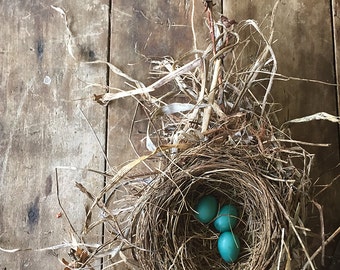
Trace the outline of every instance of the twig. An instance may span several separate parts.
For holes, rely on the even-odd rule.
[[[107,105],[110,101],[126,97],[144,94],[144,95],[154,91],[164,85],[172,81],[177,77],[186,73],[200,66],[202,61],[201,58],[197,58],[168,74],[147,87],[143,87],[128,91],[124,91],[117,93],[106,93],[102,95],[96,95],[95,100],[104,105]],[[91,62],[92,63],[104,63],[110,66],[113,64],[101,61]],[[112,71],[116,72],[115,70]]]
[[[312,143],[301,141],[289,139],[277,139],[277,141],[282,142],[284,142],[298,144],[311,146],[322,147],[329,147],[330,145],[331,144],[323,143]]]
[[[62,205],[60,198],[59,185],[58,174],[58,170],[56,167],[55,169],[56,183],[56,187],[57,199],[59,206],[62,210],[63,214],[67,220],[71,229],[72,229],[73,233],[77,236],[79,240],[83,240],[82,239],[77,233],[77,232],[73,226],[67,214],[67,213]]]
[[[339,84],[326,82],[327,81],[322,81],[314,79],[302,78],[290,76],[284,75],[285,74],[276,73],[275,76],[275,80],[285,81],[301,81],[311,83],[316,83],[329,86],[340,86]],[[267,74],[265,75],[271,74],[271,72],[263,71],[260,72],[263,74]]]
[[[324,221],[323,210],[321,205],[315,201],[313,201],[313,203],[317,208],[319,212],[320,216],[321,236],[321,255],[322,253],[321,260],[321,265],[324,266],[325,266],[325,236],[324,225]]]
[[[311,256],[309,256],[308,252],[304,244],[291,219],[285,209],[282,205],[280,201],[275,197],[274,197],[277,203],[277,204],[283,213],[284,213],[285,217],[293,230],[304,252],[307,259],[307,261],[306,266],[310,266],[312,270],[315,270],[315,268],[312,261],[313,260]]]
[[[263,116],[265,112],[265,108],[267,103],[267,100],[273,84],[275,73],[276,75],[277,67],[277,61],[273,50],[271,46],[272,42],[273,42],[274,26],[274,20],[278,5],[280,1],[278,0],[277,0],[273,7],[271,19],[271,23],[270,27],[271,31],[270,36],[266,45],[270,53],[272,59],[273,65],[269,81],[267,87],[263,100],[262,105],[261,116]],[[263,35],[263,38],[266,42],[266,40]]]
[[[216,45],[215,28],[215,24],[213,16],[213,10],[212,12],[213,6],[214,6],[213,1],[207,1],[205,2],[206,8],[206,10],[208,14],[207,16],[208,20],[210,36],[212,42],[213,48],[213,53],[215,56],[216,52]]]
[[[339,175],[333,179],[329,184],[323,185],[318,185],[318,187],[322,187],[322,188],[319,192],[315,194],[315,197],[317,197],[330,187],[337,181],[340,180],[340,175]]]
[[[281,261],[282,253],[284,246],[284,240],[285,230],[286,229],[282,228],[281,239],[281,243],[279,255],[278,260],[277,270],[280,270],[280,265]]]
[[[110,164],[110,162],[100,141],[100,140],[97,135],[92,126],[89,122],[88,118],[87,118],[82,110],[78,105],[77,107],[88,125],[91,131],[99,146],[103,156],[106,162],[106,163],[110,169],[110,171],[114,171]]]
[[[325,246],[331,242],[340,232],[340,227],[338,227],[333,233],[332,235],[325,240],[324,244]],[[321,245],[310,257],[311,261],[312,260],[322,251],[323,247]],[[305,264],[302,270],[305,270],[309,264],[309,262],[305,262],[307,263]]]
[[[195,1],[192,1],[192,5],[191,20],[191,26],[193,38],[193,47],[194,51],[197,51],[197,38],[196,34],[194,21],[195,17]],[[195,58],[198,58],[198,54],[197,55],[196,53]]]
[[[217,84],[222,60],[220,59],[221,58],[217,59],[215,63],[213,76],[212,80],[208,97],[208,107],[205,108],[202,122],[202,127],[201,129],[202,133],[207,131],[209,125],[212,109],[212,105],[215,101],[215,91]]]
[[[215,101],[215,92],[219,79],[221,82],[220,74],[220,70],[222,60],[219,57],[216,61],[212,60],[214,64],[214,69],[212,81],[210,86],[210,90],[208,96],[208,107],[205,108],[203,116],[201,132],[203,133],[207,131],[209,124],[211,116],[212,110],[212,106]],[[215,56],[217,51],[216,50],[215,24],[215,22],[213,16],[213,10],[212,12],[213,6],[214,6],[213,1],[206,1],[205,6],[206,4],[206,7],[210,33],[210,37],[212,42],[212,47],[213,55]]]
[[[136,120],[136,118],[139,106],[143,106],[143,105],[139,100],[134,111],[133,120],[131,122],[129,134],[128,139],[132,148],[135,153],[135,154],[139,159],[140,157],[140,156],[136,148],[134,142],[133,144],[132,135],[133,130]],[[151,172],[153,171],[147,163],[143,161],[143,163],[147,169]],[[142,108],[145,110],[145,107]],[[147,114],[146,111],[145,114]]]

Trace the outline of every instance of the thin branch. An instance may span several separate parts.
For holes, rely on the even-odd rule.
[[[56,183],[56,187],[57,199],[59,207],[62,209],[63,214],[68,222],[69,225],[75,235],[77,236],[79,240],[82,240],[82,238],[80,237],[75,229],[72,224],[61,202],[60,198],[59,183],[58,174],[58,170],[56,167],[55,169]]]

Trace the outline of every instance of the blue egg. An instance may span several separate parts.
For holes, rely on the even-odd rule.
[[[229,231],[228,231],[221,234],[218,239],[218,250],[220,255],[224,261],[228,263],[232,263],[236,261],[239,255],[240,251],[240,243],[238,237],[231,232]]]
[[[211,195],[207,195],[207,196],[202,197],[195,208],[196,213],[195,214],[196,218],[201,222],[204,223],[208,223],[212,221],[215,217],[217,213],[218,209],[218,203],[215,197]]]
[[[238,220],[238,212],[235,206],[231,205],[224,205],[220,210],[214,222],[215,227],[218,232],[222,232],[231,231],[234,227],[236,224]]]

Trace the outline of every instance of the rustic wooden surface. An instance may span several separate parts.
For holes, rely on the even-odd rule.
[[[90,128],[92,127],[103,145],[105,137],[105,109],[93,105],[92,97],[93,89],[87,87],[87,83],[106,83],[106,68],[88,65],[82,62],[98,59],[106,59],[107,53],[108,23],[108,1],[103,0],[97,1],[87,1],[57,1],[53,4],[65,12],[71,34],[66,31],[65,18],[45,1],[2,1],[0,8],[0,30],[1,34],[0,47],[0,63],[1,67],[0,94],[0,246],[7,249],[20,248],[41,248],[55,245],[71,239],[69,235],[70,228],[64,217],[57,219],[56,214],[61,211],[57,203],[55,167],[68,167],[59,169],[60,199],[77,231],[81,232],[84,215],[85,197],[76,190],[74,182],[78,181],[94,190],[103,185],[103,178],[80,170],[73,170],[69,167],[88,168],[104,170],[104,159],[99,146]],[[15,254],[6,254],[0,251],[0,269],[62,269],[59,262],[52,252],[26,252]],[[66,45],[70,41],[70,47],[76,60],[72,58]],[[101,231],[93,239],[100,241]],[[81,112],[88,118],[88,124]],[[64,256],[67,251],[59,255]]]
[[[1,35],[0,48],[1,77],[0,82],[0,248],[40,248],[54,245],[70,239],[68,235],[70,229],[64,217],[58,219],[54,216],[60,211],[57,201],[55,168],[58,167],[61,199],[77,231],[80,233],[85,211],[84,207],[88,202],[74,186],[74,181],[82,182],[85,186],[94,191],[103,185],[103,180],[99,175],[79,170],[71,170],[71,167],[105,170],[103,153],[91,130],[93,128],[108,156],[107,171],[112,172],[136,156],[128,138],[137,103],[132,99],[119,100],[109,105],[106,125],[106,108],[93,103],[89,96],[104,90],[91,87],[87,83],[95,83],[123,89],[129,89],[122,79],[107,71],[105,65],[90,65],[83,62],[108,59],[131,76],[148,84],[154,80],[147,77],[150,67],[149,59],[167,55],[176,57],[193,48],[192,31],[190,26],[192,1],[161,1],[106,0],[66,1],[60,0],[53,4],[65,12],[69,29],[67,30],[64,16],[43,1],[25,2],[19,1],[6,1],[0,8]],[[339,76],[339,67],[334,64],[340,62],[339,19],[339,1],[313,0],[282,0],[279,5],[275,25],[275,50],[279,65],[279,73],[290,76],[312,79],[334,83]],[[276,101],[282,104],[280,119],[284,121],[320,111],[338,114],[337,87],[292,80],[288,82],[276,82],[273,93]],[[311,142],[332,143],[328,149],[311,147],[307,150],[317,155],[312,176],[321,178],[317,183],[328,184],[340,171],[332,169],[339,163],[339,130],[336,124],[316,122],[292,126],[294,138]],[[0,269],[62,269],[55,255],[64,256],[66,251],[56,251],[54,255],[49,252],[25,252],[17,254],[7,254],[0,252]],[[239,1],[223,0],[224,15],[239,21],[250,18],[262,21],[271,11],[275,1]],[[339,181],[317,198],[324,206],[327,234],[340,224],[339,207]],[[204,43],[206,29],[201,1],[195,1],[195,30],[199,33],[198,44]],[[142,120],[131,135],[137,150],[141,153],[145,147],[143,141],[145,124]],[[93,241],[100,242],[102,236],[100,230],[93,232]],[[318,223],[318,216],[316,212],[313,221]],[[79,108],[83,111],[89,122],[85,120]],[[329,14],[333,9],[333,19]],[[71,49],[75,59],[70,54]]]
[[[193,21],[197,37],[198,49],[205,49],[208,30],[205,24],[205,16],[201,1],[184,1],[180,0],[170,1],[163,0],[159,1],[149,0],[145,1],[123,0],[112,1],[110,61],[127,74],[147,85],[151,84],[155,79],[150,76],[152,66],[150,60],[162,60],[166,55],[175,59],[194,48],[193,34],[191,25],[192,13],[194,11]],[[115,101],[109,105],[108,118],[108,156],[110,167],[114,169],[144,153],[146,149],[144,140],[147,120],[133,97]],[[125,80],[110,72],[110,86],[126,90],[132,89],[126,85]],[[171,84],[159,90],[165,92],[172,88]],[[130,130],[133,119],[137,119],[134,129]],[[118,265],[116,269],[126,269],[127,265]],[[215,8],[221,8],[219,3]]]
[[[160,60],[165,56],[173,57],[175,58],[193,49],[193,39],[191,25],[191,20],[192,2],[179,0],[173,1],[143,1],[122,0],[118,1],[113,1],[112,9],[111,52],[111,62],[135,79],[140,81],[147,85],[154,81],[150,77],[151,65],[150,60]],[[129,136],[131,122],[132,122],[137,103],[133,97],[112,102],[109,108],[108,155],[111,163],[115,165],[119,165],[133,158],[137,157],[127,137]],[[202,10],[202,3],[195,3],[195,24],[196,30],[201,32],[201,36],[196,37],[201,45],[201,49],[204,49],[206,28],[204,24],[204,14]],[[125,80],[112,73],[110,75],[110,86],[126,90],[131,90],[131,88],[125,84]],[[132,133],[137,149],[145,149],[145,142],[139,142],[145,135],[141,129],[141,134]],[[143,121],[139,125],[143,130]]]
[[[300,78],[317,80],[329,83],[336,83],[335,69],[339,73],[339,66],[335,67],[334,56],[334,48],[332,32],[333,27],[336,39],[339,40],[339,21],[335,15],[333,26],[330,14],[331,7],[329,1],[323,0],[304,1],[284,0],[279,3],[275,20],[275,36],[276,41],[274,48],[278,64],[278,73],[288,76]],[[292,119],[297,118],[324,111],[334,115],[338,114],[339,106],[336,87],[323,84],[296,80],[291,80],[287,82],[275,82],[273,89],[274,100],[281,104],[282,108],[278,115],[282,123]],[[330,143],[331,147],[306,147],[309,152],[315,154],[315,160],[312,172],[313,180],[319,185],[327,185],[340,174],[339,163],[339,130],[337,124],[319,121],[315,121],[310,123],[291,125],[293,139],[316,143]],[[224,14],[239,21],[250,18],[254,19],[266,26],[269,22],[265,18],[271,15],[275,0],[261,1],[261,5],[254,1],[236,1],[224,0]],[[325,234],[331,234],[340,224],[340,216],[334,213],[340,213],[340,181],[339,180],[315,199],[323,205],[325,220]],[[319,231],[319,216],[316,209],[309,221],[309,226]],[[335,12],[339,9],[339,1],[333,1]],[[337,63],[339,63],[339,41],[336,48]],[[327,254],[332,254],[332,244]],[[315,239],[318,246],[320,239]]]
[[[338,0],[332,0],[332,16],[333,32],[334,46],[335,66],[336,78],[338,86],[337,89],[338,111],[340,107],[340,54],[340,1]]]

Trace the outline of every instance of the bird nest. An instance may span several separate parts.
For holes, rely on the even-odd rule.
[[[123,222],[116,222],[117,230],[125,240],[124,244],[132,249],[131,255],[141,269],[291,269],[302,268],[305,263],[312,264],[305,246],[304,231],[305,208],[310,186],[309,173],[311,157],[280,128],[273,124],[276,118],[268,101],[276,68],[275,56],[271,47],[272,33],[267,39],[253,20],[242,22],[235,27],[228,20],[228,28],[221,19],[216,25],[222,29],[214,41],[200,56],[182,65],[170,59],[155,62],[157,72],[166,75],[147,88],[138,82],[139,88],[131,91],[130,95],[142,94],[140,101],[149,118],[146,140],[148,149],[153,152],[125,166],[112,183],[111,190],[123,180],[129,179],[125,174],[140,163],[151,160],[160,162],[152,170],[149,177],[138,181],[132,180],[125,185],[127,192],[124,201],[132,202],[130,210],[123,213],[119,218]],[[241,254],[238,260],[230,264],[223,261],[217,250],[217,240],[219,235],[210,224],[203,224],[196,219],[194,207],[200,197],[212,194],[221,204],[233,204],[240,210],[240,216],[235,231],[240,237]],[[175,90],[161,97],[149,94],[167,82],[175,82]],[[256,44],[257,56],[253,62],[245,64],[243,54],[249,43]],[[122,93],[95,96],[98,102],[106,103],[113,99],[121,97]],[[261,101],[258,97],[260,88],[264,89]],[[224,66],[222,60],[228,61],[228,69]]]
[[[106,186],[95,199],[83,186],[77,186],[94,201],[89,213],[96,205],[104,211],[105,218],[95,224],[107,224],[111,237],[92,254],[106,254],[115,266],[120,261],[135,269],[260,269],[300,269],[315,266],[306,249],[304,221],[310,186],[309,175],[311,156],[288,136],[288,131],[276,125],[274,105],[269,101],[277,66],[275,55],[272,48],[273,34],[272,20],[266,36],[254,20],[249,20],[237,23],[222,16],[218,21],[213,20],[212,7],[207,5],[207,23],[212,34],[211,43],[204,51],[196,50],[177,61],[168,58],[154,63],[154,71],[163,76],[148,87],[124,73],[112,64],[108,64],[112,71],[137,85],[133,90],[115,93],[107,93],[95,96],[97,103],[106,104],[115,99],[138,95],[138,101],[143,107],[149,119],[145,138],[146,146],[150,153],[126,165],[108,181]],[[240,257],[233,263],[226,263],[219,255],[217,248],[218,233],[210,223],[204,225],[195,218],[195,207],[200,197],[211,194],[219,200],[219,205],[234,204],[240,213],[234,232],[240,237]],[[140,178],[134,178],[128,173],[142,163],[146,164],[150,171]],[[161,96],[156,90],[171,82],[174,89]],[[100,201],[107,194],[106,204]],[[254,52],[253,57],[249,57],[249,51]],[[109,207],[109,199],[114,207]]]
[[[297,151],[270,139],[263,142],[263,152],[256,141],[241,145],[227,139],[231,134],[222,128],[206,142],[187,149],[176,155],[160,173],[142,190],[130,217],[132,221],[131,230],[134,245],[138,246],[134,252],[143,269],[258,269],[283,268],[294,260],[301,264],[301,257],[292,258],[297,255],[305,257],[299,244],[300,238],[293,226],[301,225],[299,205],[303,204],[308,190],[309,182],[305,172],[297,169],[290,161],[291,157],[296,155]],[[219,255],[217,249],[218,234],[210,224],[203,224],[194,217],[194,208],[200,197],[210,194],[217,198],[221,205],[230,204],[236,205],[240,212],[239,223],[234,230],[241,238],[241,257],[233,264],[226,264]]]

